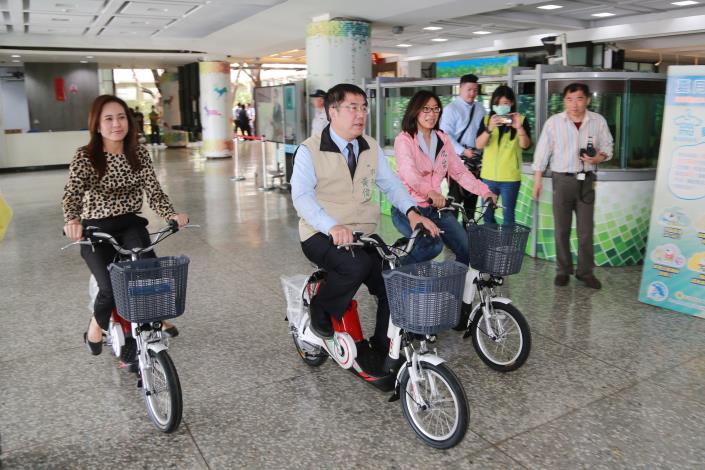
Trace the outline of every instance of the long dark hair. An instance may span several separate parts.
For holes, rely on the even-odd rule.
[[[90,133],[90,142],[82,149],[88,154],[92,164],[97,173],[100,180],[103,177],[107,168],[107,163],[103,143],[103,138],[99,131],[100,127],[100,117],[103,109],[106,104],[113,102],[117,103],[121,105],[126,115],[128,124],[128,130],[123,142],[123,150],[127,160],[134,172],[140,171],[141,165],[137,153],[137,137],[136,128],[133,117],[126,103],[121,99],[113,95],[101,95],[96,98],[91,107],[88,118],[88,129]]]
[[[511,101],[512,105],[511,104],[510,112],[512,113],[516,112],[516,100],[515,95],[512,89],[508,86],[504,85],[501,85],[496,88],[491,97],[490,104],[491,109],[489,114],[489,118],[496,113],[492,110],[492,106],[498,105],[499,99],[503,97]],[[510,139],[514,139],[517,133],[517,129],[510,127]]]
[[[438,120],[433,128],[435,130],[439,130],[439,124],[442,113],[442,105],[439,97],[433,92],[425,90],[420,90],[414,94],[407,107],[402,120],[402,130],[413,137],[417,132],[417,118],[425,104],[432,98],[436,100],[437,104],[441,109],[441,111],[438,116]]]

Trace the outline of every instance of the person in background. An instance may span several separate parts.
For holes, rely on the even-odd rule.
[[[436,257],[442,250],[444,242],[453,252],[458,262],[469,265],[468,235],[452,212],[447,211],[439,213],[437,209],[445,207],[446,199],[441,193],[441,184],[446,175],[459,182],[464,189],[472,194],[496,201],[496,195],[467,169],[456,153],[449,137],[439,129],[438,122],[442,112],[441,102],[436,94],[422,89],[411,98],[402,120],[402,132],[395,138],[394,151],[399,177],[415,201],[420,213],[436,224],[442,232],[440,239],[425,237],[417,240],[411,252],[403,262],[412,263],[427,261]],[[411,235],[412,229],[408,219],[398,208],[392,208],[392,221],[401,234],[407,237]]]
[[[155,106],[153,105],[150,112],[148,116],[150,123],[151,132],[150,139],[150,143],[153,145],[160,145],[160,128],[159,123],[160,115],[157,110]]]
[[[237,117],[236,119],[237,127],[239,127],[243,136],[246,135],[251,137],[252,134],[249,122],[249,118],[246,110],[244,104],[239,104],[237,110]]]
[[[323,130],[328,124],[328,120],[324,104],[326,92],[318,88],[315,92],[309,95],[312,99],[312,104],[314,108],[314,115],[311,121],[311,136],[320,136]]]
[[[139,107],[135,107],[134,118],[135,118],[136,128],[139,137],[144,135],[144,116]]]
[[[176,213],[168,197],[163,191],[156,177],[148,150],[137,142],[136,126],[124,101],[112,95],[101,95],[94,100],[89,116],[90,142],[77,150],[70,164],[68,180],[65,187],[62,202],[65,223],[64,232],[69,239],[76,241],[82,239],[84,227],[91,226],[98,227],[99,231],[111,234],[127,249],[148,246],[150,242],[146,219],[137,215],[141,209],[145,195],[150,207],[162,218],[177,221],[180,227],[188,223],[188,215]],[[115,305],[108,267],[115,257],[115,250],[109,244],[97,244],[92,246],[81,245],[81,255],[97,282],[99,289],[93,308],[93,313],[87,330],[84,334],[84,342],[91,353],[96,356],[102,352],[102,330],[108,330],[111,312]],[[163,321],[163,333],[175,337],[179,332],[174,325]],[[149,252],[146,257],[155,257],[154,252]]]
[[[580,83],[570,83],[563,91],[564,111],[550,117],[544,125],[535,150],[533,163],[534,179],[533,198],[538,201],[542,188],[542,176],[548,167],[552,171],[553,211],[555,227],[556,267],[557,273],[553,283],[557,286],[566,286],[573,271],[573,262],[570,247],[570,238],[573,213],[575,211],[578,240],[578,253],[576,278],[590,288],[601,289],[601,282],[593,275],[594,263],[593,241],[595,190],[597,164],[611,159],[613,150],[613,139],[604,116],[587,110],[590,100],[590,93],[587,85]]]
[[[255,127],[255,122],[256,112],[255,107],[251,104],[253,103],[248,103],[246,109],[251,133],[254,133]]]
[[[448,136],[455,151],[461,158],[466,166],[476,178],[480,177],[479,171],[481,163],[481,152],[477,150],[475,140],[479,126],[485,114],[485,110],[482,103],[477,103],[476,99],[480,92],[480,86],[478,82],[478,77],[472,74],[466,74],[461,77],[460,81],[459,96],[445,108],[443,115],[440,120],[440,127]],[[449,181],[449,193],[457,202],[462,202],[468,215],[474,216],[477,200],[477,195],[467,192],[451,177]]]
[[[492,109],[489,114],[483,118],[477,133],[476,142],[477,149],[483,149],[483,163],[481,171],[482,179],[494,193],[499,194],[503,208],[503,225],[510,225],[515,223],[515,208],[521,182],[522,150],[527,149],[531,146],[530,130],[528,122],[525,117],[516,112],[516,101],[514,93],[510,87],[503,85],[496,88],[491,98]],[[496,223],[493,207],[488,207],[485,212],[484,219],[485,223]]]

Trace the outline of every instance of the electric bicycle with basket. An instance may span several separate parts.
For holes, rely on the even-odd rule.
[[[366,371],[359,363],[358,346],[365,346],[357,310],[357,302],[353,300],[340,321],[332,317],[334,336],[332,340],[323,340],[310,330],[310,305],[319,287],[326,279],[326,272],[320,268],[308,276],[302,275],[281,278],[287,301],[287,317],[290,332],[299,355],[310,366],[321,366],[329,355],[342,367],[384,391],[395,391],[389,401],[400,401],[405,418],[417,435],[429,446],[443,449],[452,447],[461,441],[468,427],[469,413],[465,392],[458,378],[429,345],[435,341],[435,334],[457,324],[460,312],[463,281],[466,274],[466,267],[453,261],[440,263],[430,262],[400,267],[399,258],[411,250],[415,237],[419,236],[423,228],[419,223],[409,239],[401,239],[390,247],[376,234],[366,236],[354,231],[354,243],[337,248],[349,247],[353,256],[355,247],[374,247],[388,270],[382,272],[390,306],[390,319],[388,328],[389,348],[385,364],[390,365],[380,377]]]
[[[490,201],[484,210],[478,210],[479,215],[474,219],[468,216],[462,204],[455,203],[452,197],[446,199],[446,206],[438,211],[458,211],[461,215],[468,235],[470,259],[470,265],[464,286],[461,322],[455,329],[459,331],[465,330],[464,338],[472,337],[473,345],[481,360],[494,370],[505,372],[516,370],[526,362],[531,348],[531,333],[528,323],[523,315],[512,303],[511,299],[502,296],[499,289],[504,283],[504,277],[520,271],[530,230],[519,224],[510,225],[482,224],[477,223],[492,202]]]
[[[161,432],[170,433],[177,429],[181,421],[183,404],[181,387],[176,369],[168,352],[168,338],[162,333],[162,321],[176,317],[184,313],[189,258],[185,256],[149,258],[140,258],[143,254],[152,251],[157,244],[180,229],[174,220],[154,234],[152,243],[145,248],[124,249],[112,235],[100,231],[95,227],[85,227],[84,239],[65,245],[62,250],[74,245],[110,244],[116,251],[119,260],[108,266],[116,307],[112,312],[105,342],[116,357],[138,374],[138,386],[142,389],[150,420]],[[90,308],[98,292],[95,278],[91,276],[89,291],[92,297]]]

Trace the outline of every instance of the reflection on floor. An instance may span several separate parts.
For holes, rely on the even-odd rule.
[[[471,412],[470,429],[463,443],[448,451],[436,451],[421,444],[404,420],[398,403],[387,403],[387,396],[328,362],[318,369],[308,368],[296,354],[284,321],[285,303],[278,276],[306,272],[311,268],[301,253],[297,237],[297,218],[287,192],[258,192],[254,180],[256,151],[242,160],[246,181],[232,182],[233,160],[206,160],[186,150],[171,150],[155,155],[156,172],[175,205],[203,228],[176,234],[159,247],[162,254],[187,254],[191,259],[187,313],[177,321],[182,333],[169,348],[181,378],[184,395],[184,422],[174,435],[162,435],[151,426],[134,376],[119,370],[109,353],[90,357],[80,341],[90,315],[86,307],[88,271],[76,250],[62,252],[60,198],[67,171],[52,171],[0,176],[0,188],[16,214],[0,250],[0,427],[3,468],[235,468],[330,467],[385,468],[446,466],[453,468],[701,468],[705,458],[705,321],[647,306],[636,301],[640,268],[598,269],[597,274],[606,288],[593,292],[572,281],[566,288],[554,288],[552,264],[527,258],[521,273],[508,279],[507,292],[527,317],[533,332],[533,352],[524,367],[507,375],[492,371],[480,361],[469,342],[453,332],[442,335],[437,348],[465,385]],[[368,294],[361,292],[365,328],[369,331],[372,315]],[[392,234],[391,222],[383,219],[382,234]],[[153,228],[160,222],[147,210]]]

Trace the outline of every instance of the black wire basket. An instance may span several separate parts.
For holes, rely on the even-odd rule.
[[[397,326],[409,332],[421,334],[433,334],[456,326],[459,320],[462,303],[462,298],[467,267],[460,263],[453,261],[434,262],[432,261],[402,266],[394,270],[389,270],[382,273],[386,288],[392,322]]]
[[[117,262],[110,265],[109,270],[115,303],[120,316],[126,320],[137,323],[145,323],[170,319],[183,314],[185,307],[188,267],[190,260],[185,255],[176,257],[164,257]]]
[[[478,271],[498,276],[504,276],[518,273],[521,269],[530,229],[522,225],[516,224],[509,225],[487,224],[480,225],[472,224],[468,226],[468,232],[470,259],[470,265]]]

